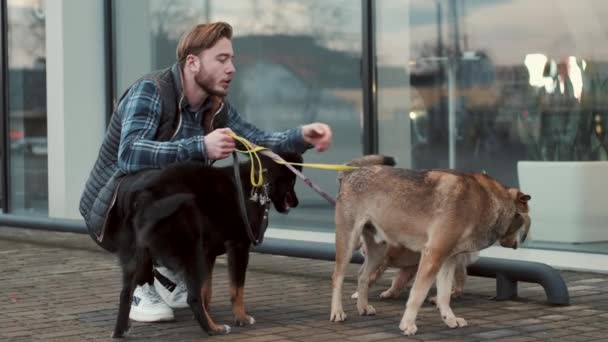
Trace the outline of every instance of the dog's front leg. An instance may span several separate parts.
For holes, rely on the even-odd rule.
[[[209,312],[210,310],[210,305],[212,297],[212,285],[213,271],[216,259],[216,255],[207,255],[205,259],[206,264],[207,274],[206,278],[203,283],[201,290],[201,297],[203,300],[203,304],[206,311]]]
[[[458,298],[462,297],[466,281],[467,273],[467,264],[459,260],[456,265],[454,273],[454,280],[453,285],[452,294],[451,298]]]
[[[435,279],[446,257],[443,253],[443,248],[425,247],[421,254],[421,258],[413,286],[410,292],[405,311],[399,327],[405,335],[415,335],[417,328],[415,322],[419,309],[427,295],[429,290]]]
[[[393,279],[390,288],[384,291],[380,294],[380,298],[398,298],[401,292],[410,281],[415,275],[417,268],[416,266],[411,266],[409,267],[401,268],[398,273]]]
[[[134,265],[125,265],[123,268],[123,287],[120,294],[119,308],[115,328],[112,337],[115,338],[124,338],[129,328],[129,316],[131,303],[133,298],[134,284],[134,275],[135,277]]]
[[[235,317],[235,324],[242,326],[255,324],[255,319],[252,317],[246,314],[244,304],[244,287],[249,255],[249,245],[238,243],[227,243],[228,261],[229,273],[231,282],[230,289],[232,308],[233,313]]]
[[[188,296],[187,301],[196,319],[201,327],[210,335],[228,334],[231,328],[227,325],[218,325],[213,321],[205,307],[203,290],[203,286],[206,282],[210,271],[208,265],[209,265],[207,257],[202,250],[202,244],[199,243],[194,254],[186,265],[185,270],[185,278],[188,291]]]
[[[452,285],[454,277],[454,272],[457,265],[457,256],[453,256],[446,260],[446,261],[441,268],[437,277],[437,306],[440,310],[441,316],[444,321],[450,328],[463,327],[467,325],[467,321],[462,318],[455,316],[450,306],[450,302],[452,290]]]
[[[357,302],[357,308],[360,315],[375,315],[376,311],[374,307],[368,304],[368,294],[370,286],[370,278],[373,273],[377,272],[384,261],[384,259],[386,248],[374,241],[373,233],[370,233],[367,229],[362,233],[367,252],[364,264],[358,278],[358,286],[357,291],[358,295]]]
[[[376,283],[378,279],[380,279],[388,267],[385,261],[378,268],[369,275],[369,282],[368,287],[370,290],[372,286]],[[352,299],[358,299],[359,293],[358,295],[358,291],[355,291],[351,296]],[[358,273],[358,276],[360,276],[366,266],[367,265],[362,265]]]
[[[330,321],[334,322],[338,322],[346,320],[346,315],[343,309],[342,300],[342,292],[346,268],[351,259],[354,246],[359,239],[363,225],[359,225],[359,229],[357,233],[352,233],[353,226],[353,222],[348,222],[341,214],[342,211],[339,202],[335,210],[335,220],[336,224],[335,241],[335,247],[336,251],[335,258],[335,266],[332,278],[332,293],[331,306]]]
[[[140,285],[151,281],[153,263],[147,252],[143,249],[137,247],[136,251],[120,251],[119,259],[122,267],[123,287],[120,294],[120,299],[118,313],[115,327],[112,338],[124,338],[130,326],[129,321],[129,316],[133,297],[133,293],[136,285]]]

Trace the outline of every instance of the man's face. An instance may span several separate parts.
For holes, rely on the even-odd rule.
[[[203,51],[199,56],[201,64],[194,78],[197,84],[208,94],[222,97],[226,96],[235,71],[233,60],[234,55],[231,41],[226,38],[222,38],[211,48]]]

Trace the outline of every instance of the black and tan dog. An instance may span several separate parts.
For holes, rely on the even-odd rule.
[[[228,333],[231,327],[214,323],[209,313],[213,267],[217,256],[227,253],[232,307],[236,325],[254,324],[255,320],[245,312],[243,294],[250,249],[252,242],[246,230],[246,224],[240,212],[237,192],[232,166],[220,167],[205,166],[201,163],[189,162],[173,165],[161,170],[147,171],[131,184],[127,195],[117,203],[122,220],[121,229],[117,229],[118,253],[123,273],[123,283],[117,320],[113,336],[117,338],[123,337],[129,325],[129,313],[134,287],[152,279],[153,263],[157,262],[170,269],[183,275],[188,291],[187,301],[196,319],[204,331],[211,335]],[[253,191],[250,178],[250,163],[241,164],[240,171],[244,192],[248,198],[246,208],[248,219],[255,237],[260,237],[266,226],[270,200],[278,212],[285,213],[299,204],[294,188],[296,177],[286,166],[278,164],[267,157],[260,156],[264,170],[263,175],[264,185]],[[289,162],[302,163],[302,155],[282,155]]]
[[[371,315],[376,312],[368,303],[368,284],[370,275],[383,260],[384,251],[379,241],[383,241],[390,246],[402,246],[421,255],[415,278],[399,328],[408,336],[417,332],[415,321],[420,307],[437,277],[437,304],[444,322],[451,328],[467,325],[465,319],[455,316],[450,306],[450,296],[457,255],[479,251],[498,242],[505,247],[515,248],[526,239],[530,224],[528,202],[531,197],[514,188],[507,188],[485,174],[469,174],[446,170],[415,171],[392,167],[394,159],[378,155],[371,155],[354,160],[348,164],[361,167],[349,172],[342,172],[339,177],[340,187],[335,212],[336,234],[336,262],[333,277],[333,288],[330,321],[343,321],[346,317],[342,305],[342,291],[345,269],[350,260],[354,246],[363,237],[367,253],[363,270],[359,274],[357,307],[360,315]]]
[[[394,276],[390,288],[380,293],[380,298],[398,298],[401,293],[406,286],[411,286],[417,270],[420,257],[420,253],[414,252],[402,246],[389,246],[384,242],[380,242],[380,247],[384,248],[384,256],[383,260],[369,276],[369,288],[379,280],[388,268],[397,268],[398,272]],[[451,298],[460,298],[463,294],[467,276],[467,266],[475,262],[479,256],[479,251],[472,253],[462,253],[455,256],[455,266]],[[361,237],[360,253],[365,257],[367,253]],[[350,297],[354,299],[358,299],[358,292],[354,292]],[[436,304],[436,296],[429,298],[429,301]],[[359,272],[362,272],[366,266],[362,265]]]

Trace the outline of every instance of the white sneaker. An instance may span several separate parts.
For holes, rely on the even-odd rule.
[[[188,308],[187,297],[188,293],[187,288],[182,278],[170,270],[164,267],[155,267],[154,287],[164,302],[174,309]]]
[[[129,317],[132,320],[140,322],[153,322],[170,321],[174,320],[174,314],[172,309],[163,301],[154,288],[147,283],[143,284],[145,285],[135,287]]]

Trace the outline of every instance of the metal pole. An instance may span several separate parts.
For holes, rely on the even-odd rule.
[[[455,107],[456,109],[455,93],[456,89],[455,84],[455,80],[456,76],[455,69],[456,67],[454,58],[450,57],[447,62],[448,84],[448,132],[449,154],[449,168],[454,169],[456,168],[456,120]]]
[[[362,73],[363,103],[363,154],[378,153],[378,131],[377,108],[377,80],[375,38],[375,8],[373,0],[362,0],[362,65],[361,69]]]
[[[448,83],[448,133],[449,155],[449,168],[454,169],[456,168],[456,101],[456,76],[457,60],[460,56],[459,31],[458,17],[456,0],[450,0],[449,5],[449,17],[452,23],[451,27],[452,31],[453,48],[449,51],[447,63]]]
[[[211,20],[211,0],[204,0],[204,8],[206,21],[208,24]]]
[[[458,7],[455,0],[450,0],[449,4],[449,8],[450,14],[449,14],[452,25],[452,29],[453,49],[453,54],[457,56],[459,55],[461,50],[460,47],[460,33],[458,13]]]
[[[115,83],[114,73],[115,69],[114,63],[115,59],[114,50],[114,45],[115,41],[113,20],[114,16],[113,11],[113,0],[104,0],[104,36],[105,58],[105,81],[106,85],[105,89],[106,107],[106,126],[110,125],[109,124],[114,107]]]
[[[442,20],[442,6],[441,1],[443,0],[437,0],[436,4],[436,8],[437,34],[437,45],[436,49],[437,49],[436,53],[438,57],[442,57],[444,52],[443,51],[443,43]]]
[[[10,131],[10,117],[9,86],[8,41],[7,37],[8,33],[8,9],[7,0],[2,0],[0,3],[0,75],[1,82],[0,107],[1,112],[0,115],[1,122],[0,127],[1,130],[0,135],[2,138],[0,142],[1,170],[0,178],[1,183],[0,188],[2,199],[1,210],[5,213],[9,212],[11,208],[10,203],[10,196],[11,192],[10,181],[10,149],[11,143],[9,131]]]

